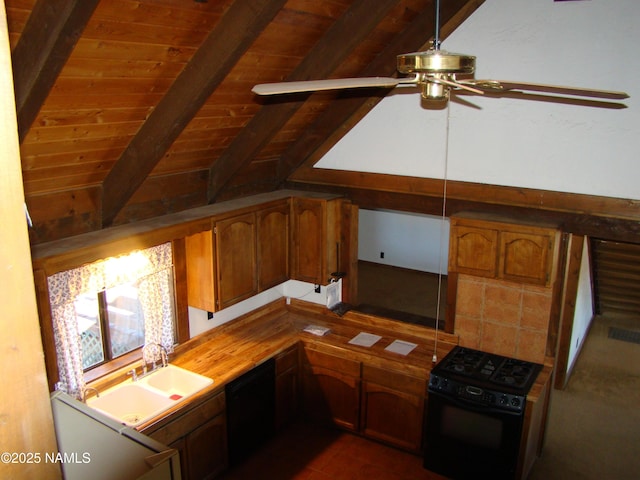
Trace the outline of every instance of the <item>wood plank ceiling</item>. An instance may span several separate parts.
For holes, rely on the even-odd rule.
[[[297,168],[335,142],[387,92],[370,90],[346,93],[303,94],[288,98],[261,99],[249,92],[254,84],[275,81],[395,74],[395,55],[427,47],[434,28],[433,0],[55,0],[5,0],[12,53],[25,194],[34,225],[30,232],[33,244],[166,214],[218,201],[280,188]],[[443,37],[465,20],[485,0],[446,0],[441,13]]]

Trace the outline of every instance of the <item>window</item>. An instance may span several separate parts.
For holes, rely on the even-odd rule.
[[[128,353],[144,345],[145,329],[144,313],[139,297],[138,282],[131,284],[116,286],[97,293],[82,294],[76,297],[75,304],[81,344],[83,370],[87,370]]]
[[[85,385],[84,372],[128,353],[146,343],[155,343],[161,345],[170,353],[175,343],[174,286],[171,242],[162,245],[99,261],[53,275],[47,278],[51,308],[59,378],[56,388],[80,398]],[[148,358],[147,361],[154,361],[158,358]]]

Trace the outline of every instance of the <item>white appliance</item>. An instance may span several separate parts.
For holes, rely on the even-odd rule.
[[[170,448],[144,435],[132,428],[119,423],[92,409],[83,403],[62,392],[54,392],[51,397],[53,415],[59,452],[50,454],[56,455],[61,467],[65,480],[131,480],[135,479],[154,480],[181,480],[180,464],[178,451]]]

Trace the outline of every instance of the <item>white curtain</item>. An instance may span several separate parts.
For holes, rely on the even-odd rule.
[[[156,343],[163,346],[169,354],[173,351],[174,337],[173,306],[171,293],[172,271],[172,257],[171,242],[165,244],[118,257],[102,260],[74,269],[58,273],[48,277],[48,283],[59,374],[59,381],[55,387],[81,399],[85,384],[83,372],[81,343],[75,306],[76,297],[81,294],[94,293],[123,284],[139,282],[139,295],[145,319],[145,343]]]

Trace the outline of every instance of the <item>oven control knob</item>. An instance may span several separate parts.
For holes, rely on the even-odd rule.
[[[501,405],[507,405],[508,403],[508,397],[506,395],[502,395],[499,401]]]
[[[521,404],[520,398],[514,397],[511,402],[511,405],[515,407],[519,407]]]

